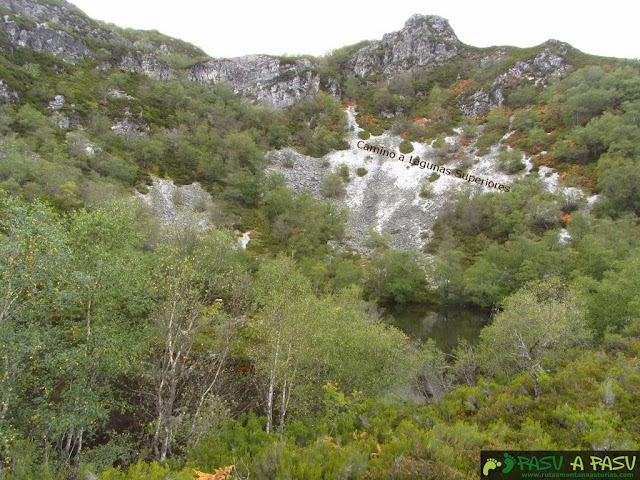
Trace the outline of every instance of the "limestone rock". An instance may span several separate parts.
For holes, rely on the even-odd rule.
[[[347,67],[353,70],[356,75],[362,77],[372,74],[380,73],[387,78],[396,72],[410,69],[414,67],[426,67],[435,65],[456,56],[460,51],[462,46],[447,20],[439,16],[414,14],[405,24],[401,31],[385,34],[381,40],[373,42],[359,50],[351,60],[347,63]]]
[[[95,54],[83,41],[74,39],[70,34],[62,30],[50,28],[48,23],[38,23],[35,29],[28,30],[20,28],[17,23],[6,15],[3,17],[2,26],[4,32],[11,43],[17,46],[22,46],[41,53],[49,53],[61,57],[65,57],[69,56],[73,58],[86,57],[93,57]]]
[[[13,91],[6,85],[2,79],[0,79],[0,103],[7,104],[17,103],[19,101],[19,97],[17,93]]]
[[[170,66],[165,61],[161,60],[154,55],[153,54],[138,51],[134,52],[128,52],[120,61],[118,65],[121,68],[128,71],[142,73],[156,80],[168,80],[173,77],[173,72]]]
[[[224,81],[234,92],[250,98],[263,105],[279,108],[291,106],[295,101],[319,90],[320,86],[320,76],[317,70],[317,64],[306,58],[301,58],[291,61],[284,61],[276,57],[265,55],[249,55],[241,57],[218,60],[214,60],[196,65],[190,69],[191,79],[203,85],[209,85]],[[329,86],[329,91],[335,95],[339,95],[340,90],[336,81]]]
[[[191,226],[196,226],[203,229],[207,228],[210,224],[208,213],[213,204],[210,194],[203,189],[198,182],[182,186],[176,186],[172,180],[162,179],[152,176],[152,183],[147,194],[136,193],[136,196],[149,206],[152,214],[160,219],[163,223],[174,225],[178,227]]]
[[[141,137],[145,135],[145,131],[139,126],[130,120],[130,119],[126,117],[119,121],[115,124],[111,126],[111,130],[116,134],[123,137]]]
[[[55,95],[54,100],[50,101],[47,107],[51,110],[57,111],[62,109],[65,103],[65,97],[62,95]]]
[[[504,99],[504,89],[511,89],[525,85],[544,86],[566,75],[571,67],[564,58],[572,47],[565,43],[554,40],[549,40],[543,44],[543,50],[530,58],[518,61],[495,79],[490,86],[488,91],[480,90],[461,99],[459,106],[466,115],[477,117],[488,113],[491,109],[500,107]],[[500,62],[505,53],[502,49],[491,55],[483,57],[480,61],[480,67],[490,67],[493,63]]]

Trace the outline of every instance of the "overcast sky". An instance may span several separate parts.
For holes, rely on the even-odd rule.
[[[380,39],[384,33],[401,29],[405,21],[414,13],[435,14],[447,18],[461,41],[472,46],[483,47],[494,45],[534,46],[552,38],[564,41],[587,53],[617,57],[640,58],[640,39],[638,23],[640,10],[640,2],[633,0],[609,0],[605,2],[576,2],[564,0],[534,0],[527,2],[512,0],[459,1],[443,0],[396,0],[389,2],[357,2],[346,0],[325,0],[318,2],[305,2],[298,0],[274,0],[268,1],[224,0],[220,2],[213,0],[70,0],[91,17],[126,27],[141,29],[154,29],[194,44],[213,57],[231,57],[253,53],[322,55],[333,49],[367,39]]]

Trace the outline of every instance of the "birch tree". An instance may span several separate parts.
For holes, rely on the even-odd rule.
[[[251,324],[256,345],[250,350],[258,375],[256,379],[258,388],[261,393],[267,419],[266,428],[267,434],[273,430],[275,412],[279,412],[279,432],[283,430],[293,391],[302,373],[300,366],[301,354],[304,350],[306,324],[309,319],[305,310],[306,295],[310,292],[309,280],[296,271],[294,262],[284,256],[263,265],[258,274],[257,287],[258,312]]]
[[[557,280],[551,279],[529,284],[505,300],[504,311],[495,316],[493,323],[482,330],[480,337],[480,347],[484,366],[490,373],[510,375],[526,371],[534,381],[535,398],[539,400],[541,393],[540,376],[545,358],[559,354],[569,348],[583,344],[590,339],[591,335],[584,320],[584,311],[573,293]]]
[[[173,453],[172,449],[177,439],[191,447],[196,446],[214,414],[225,414],[218,399],[218,391],[237,321],[222,313],[220,302],[209,302],[209,288],[193,257],[185,257],[176,262],[170,262],[165,266],[163,279],[166,283],[164,298],[154,316],[154,352],[149,361],[150,372],[147,377],[147,384],[140,394],[146,398],[147,412],[151,419],[150,426],[152,430],[150,444],[156,458],[162,462]]]

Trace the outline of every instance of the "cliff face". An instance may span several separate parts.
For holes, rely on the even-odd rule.
[[[432,15],[428,16],[416,14],[407,21],[401,31],[385,34],[381,41],[375,41],[357,51],[353,58],[347,64],[347,68],[352,69],[356,76],[364,77],[370,74],[381,74],[385,77],[389,77],[394,73],[417,67],[423,67],[432,66],[447,60],[459,54],[463,47],[446,19]]]
[[[281,108],[291,106],[297,99],[316,92],[321,88],[319,70],[322,66],[306,58],[284,61],[276,57],[264,55],[250,55],[242,57],[212,61],[194,66],[190,70],[191,78],[204,85],[224,81],[237,93],[248,97],[261,104]],[[443,62],[458,54],[463,47],[446,20],[437,16],[414,15],[406,23],[402,31],[385,34],[382,40],[373,42],[359,50],[355,54],[345,65],[346,69],[354,72],[356,76],[364,77],[370,74],[382,74],[386,77],[412,68],[432,66]],[[329,77],[323,87],[331,94],[339,97],[341,92],[337,79]]]
[[[0,0],[0,8],[11,13],[2,16],[2,28],[12,45],[25,47],[41,53],[49,53],[57,56],[75,59],[87,57],[91,58],[95,56],[95,52],[82,40],[78,39],[77,35],[90,35],[94,37],[101,37],[103,41],[107,42],[115,40],[108,30],[92,32],[91,21],[72,5],[62,1],[59,5],[46,5],[30,0],[17,1],[9,0]]]
[[[197,65],[189,69],[191,79],[203,85],[209,85],[222,81],[228,84],[234,92],[252,99],[263,105],[281,108],[289,107],[297,100],[309,94],[319,91],[320,81],[317,65],[307,58],[301,58],[290,61],[284,61],[276,57],[265,55],[249,55],[230,59],[215,60]],[[339,87],[334,82],[332,94],[339,95]]]
[[[1,15],[0,25],[10,45],[18,47],[25,47],[40,53],[52,54],[69,62],[76,62],[85,59],[95,59],[102,61],[101,66],[105,68],[116,66],[125,70],[139,72],[159,80],[166,80],[172,77],[174,73],[169,62],[172,53],[187,44],[162,35],[157,35],[158,39],[154,41],[140,38],[128,38],[127,31],[116,29],[91,19],[75,6],[63,0],[48,2],[33,0],[0,0],[0,9]],[[194,47],[186,46],[187,53],[202,59],[206,55]]]

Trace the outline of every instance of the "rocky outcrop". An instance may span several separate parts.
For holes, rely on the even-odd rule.
[[[550,40],[541,45],[541,51],[527,59],[518,61],[495,79],[487,90],[479,90],[468,96],[463,97],[459,105],[462,111],[467,115],[475,117],[482,116],[494,108],[500,107],[505,98],[505,92],[510,89],[514,89],[524,85],[545,86],[565,75],[571,67],[565,59],[572,47],[565,43],[554,40]],[[505,53],[503,48],[480,59],[480,67],[490,67],[492,63],[501,61]]]
[[[297,100],[318,91],[320,87],[320,76],[317,70],[317,65],[307,58],[300,58],[290,61],[284,61],[276,57],[265,55],[250,55],[229,59],[215,60],[197,65],[189,69],[191,79],[203,85],[209,85],[221,82],[226,83],[234,92],[252,99],[263,105],[281,108],[290,106]],[[336,81],[329,88],[334,94],[339,95],[339,88]]]
[[[0,103],[5,104],[17,103],[19,101],[19,97],[17,93],[13,91],[6,85],[2,79],[0,79]]]
[[[19,27],[17,23],[6,15],[3,16],[2,25],[4,32],[11,43],[17,46],[25,47],[41,53],[49,53],[61,57],[71,57],[75,59],[87,57],[94,57],[94,53],[83,41],[75,39],[74,37],[65,31],[49,27],[48,23],[37,23],[33,29],[24,29]]]
[[[88,45],[101,45],[108,49],[115,48],[126,51],[116,66],[126,70],[142,73],[158,80],[167,80],[173,76],[172,70],[167,62],[159,57],[168,54],[172,52],[171,46],[161,43],[157,45],[148,42],[144,47],[125,38],[115,30],[106,27],[102,24],[91,19],[73,5],[63,0],[59,0],[56,4],[38,2],[34,0],[0,0],[0,8],[12,13],[3,15],[0,25],[11,44],[43,53],[53,54],[66,60],[76,61],[86,58],[95,58],[98,54]],[[103,67],[108,68],[114,65],[108,63]]]
[[[173,71],[167,62],[161,60],[153,54],[145,53],[138,51],[136,52],[128,52],[120,61],[118,65],[121,68],[125,70],[144,74],[155,80],[167,80],[173,77]]]
[[[84,39],[88,39],[105,44],[122,44],[127,42],[112,29],[105,28],[100,24],[86,16],[83,12],[73,5],[63,0],[59,0],[54,3],[45,3],[34,0],[0,0],[0,9],[11,12],[11,15],[4,15],[2,19],[2,27],[9,40],[13,45],[25,47],[43,53],[49,53],[57,56],[74,60],[82,58],[92,58],[96,55]]]
[[[446,19],[438,16],[414,14],[405,24],[401,31],[385,34],[381,41],[375,41],[360,49],[351,60],[347,62],[346,67],[352,70],[357,76],[364,77],[368,75],[381,73],[384,77],[389,77],[394,73],[416,67],[428,67],[442,62],[455,56],[460,52],[462,45]]]
[[[72,4],[64,0],[57,0],[56,2],[46,3],[35,0],[0,0],[0,8],[11,11],[17,17],[41,23],[52,23],[67,30],[70,33],[90,36],[97,41],[110,42],[121,39],[116,33],[111,30],[102,27],[95,21],[86,16],[84,13]]]
[[[136,192],[136,196],[149,206],[152,214],[166,224],[171,224],[182,228],[190,226],[196,226],[203,229],[210,225],[209,212],[213,204],[210,194],[203,189],[197,181],[190,185],[180,186],[175,185],[173,181],[151,176],[152,184],[145,195]]]
[[[507,85],[512,86],[522,83],[522,81],[536,85],[547,85],[552,81],[563,76],[569,67],[565,61],[565,57],[569,52],[570,47],[568,44],[554,40],[550,40],[543,44],[544,48],[541,52],[531,58],[525,60],[519,61],[505,73],[498,77],[492,85],[492,89]]]

